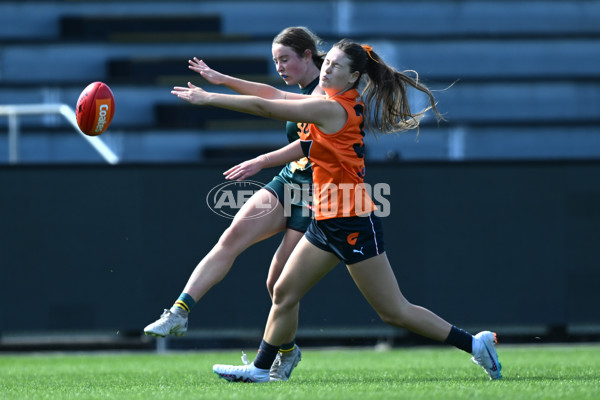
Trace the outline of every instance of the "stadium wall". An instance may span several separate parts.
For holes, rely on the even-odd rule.
[[[368,183],[388,183],[391,215],[384,220],[386,248],[402,290],[410,301],[428,307],[451,322],[470,327],[539,327],[562,328],[600,326],[600,318],[595,305],[600,303],[598,257],[600,230],[600,161],[533,162],[453,162],[374,164],[368,168]],[[205,201],[210,189],[222,182],[221,174],[227,165],[39,165],[0,167],[0,305],[0,334],[19,332],[110,331],[136,335],[176,299],[197,262],[208,252],[231,221],[212,212]],[[191,330],[261,331],[270,305],[265,283],[270,258],[279,243],[279,236],[255,245],[238,258],[230,274],[195,307]],[[302,302],[300,328],[323,333],[386,328],[359,293],[341,264],[311,291]],[[258,175],[254,180],[267,183],[273,170]]]

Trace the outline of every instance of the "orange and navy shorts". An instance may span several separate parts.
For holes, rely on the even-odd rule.
[[[325,251],[333,253],[341,260],[348,264],[353,264],[371,258],[384,252],[384,247],[382,225],[380,218],[372,214],[366,216],[337,218],[322,220],[312,220],[311,224],[305,234],[306,239],[315,246]]]

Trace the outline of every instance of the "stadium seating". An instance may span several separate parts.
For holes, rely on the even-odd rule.
[[[64,16],[60,18],[60,38],[67,40],[100,41],[150,41],[179,40],[187,35],[197,39],[201,38],[212,39],[219,37],[221,30],[221,20],[219,16],[191,15],[152,15],[148,16],[128,15],[80,15],[76,16]]]
[[[135,1],[110,2],[45,0],[28,2],[0,1],[0,39],[4,43],[0,57],[0,104],[18,104],[60,102],[74,105],[80,90],[92,81],[101,80],[109,84],[116,95],[117,114],[104,139],[120,153],[124,162],[193,162],[234,154],[236,159],[245,157],[244,147],[256,151],[278,147],[284,143],[283,124],[210,108],[192,109],[169,93],[171,87],[190,81],[207,86],[206,82],[187,69],[187,59],[198,55],[220,71],[285,87],[275,73],[270,52],[272,37],[287,25],[307,25],[325,39],[324,49],[343,36],[370,43],[385,59],[400,69],[414,69],[436,93],[440,110],[447,120],[437,125],[431,116],[425,120],[416,140],[414,133],[369,141],[368,153],[372,160],[401,159],[415,160],[549,158],[581,158],[600,157],[600,9],[600,1],[541,1],[483,0],[398,2],[394,1],[228,1]],[[21,161],[26,162],[79,161],[100,162],[65,122],[53,116],[21,117]],[[0,135],[0,163],[7,160],[7,139]],[[411,94],[415,108],[425,104],[422,96]],[[5,130],[6,118],[0,116],[0,129]],[[209,90],[226,91],[221,86]]]

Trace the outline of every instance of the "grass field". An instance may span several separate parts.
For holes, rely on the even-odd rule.
[[[600,398],[600,345],[578,345],[574,346],[499,346],[499,353],[503,368],[503,380],[490,382],[482,369],[470,362],[468,355],[456,349],[441,347],[430,348],[398,349],[379,352],[368,349],[322,350],[303,349],[303,359],[289,381],[264,384],[227,383],[212,373],[212,363],[240,363],[240,352],[199,352],[156,354],[145,353],[5,355],[0,357],[0,399],[11,399],[263,399],[429,399],[568,399],[579,400]]]

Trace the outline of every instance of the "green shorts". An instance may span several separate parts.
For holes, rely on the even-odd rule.
[[[287,219],[286,227],[300,232],[306,232],[313,218],[313,214],[310,208],[311,202],[308,196],[312,195],[312,174],[311,170],[291,172],[287,164],[279,174],[274,177],[272,181],[265,185],[264,188],[276,196],[284,208],[284,212]],[[304,189],[304,194],[301,193]]]

